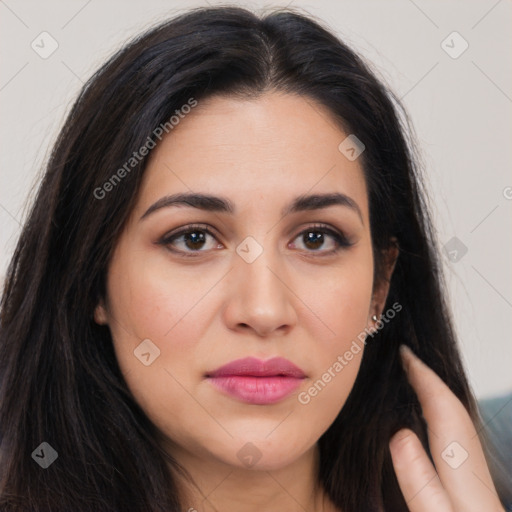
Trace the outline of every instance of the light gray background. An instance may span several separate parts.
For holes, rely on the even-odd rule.
[[[320,18],[373,64],[374,71],[402,98],[411,116],[427,170],[440,242],[444,244],[454,237],[467,247],[467,253],[451,253],[458,261],[443,257],[456,324],[464,357],[477,397],[500,394],[512,389],[512,345],[511,341],[512,295],[512,177],[510,172],[512,139],[512,2],[505,0],[460,1],[410,0],[384,1],[352,1],[318,0],[313,3],[296,0],[287,5],[305,9]],[[84,82],[105,59],[135,33],[187,8],[207,4],[192,1],[0,0],[0,28],[1,58],[0,79],[1,139],[0,168],[0,277],[4,274],[25,214],[28,195],[39,181],[42,166],[73,99]],[[42,59],[30,46],[46,30],[58,43],[58,48],[48,59]],[[455,60],[440,45],[455,30],[469,43],[468,49]],[[237,4],[257,9],[287,4],[242,1]],[[452,53],[462,48],[460,39],[450,37],[446,42]]]

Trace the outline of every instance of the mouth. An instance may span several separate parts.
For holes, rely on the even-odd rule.
[[[306,375],[300,368],[284,358],[275,358],[265,361],[256,358],[250,357],[231,362],[213,371],[206,374],[206,378],[221,392],[240,401],[257,405],[266,405],[276,403],[284,399],[300,386]]]

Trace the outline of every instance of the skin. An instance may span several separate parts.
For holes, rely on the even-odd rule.
[[[401,346],[402,359],[409,381],[416,392],[422,407],[423,414],[428,425],[428,439],[435,466],[431,462],[415,433],[408,429],[401,429],[390,439],[390,447],[394,468],[404,497],[411,512],[456,512],[505,511],[498,498],[477,433],[469,415],[463,405],[440,378],[407,347]]]
[[[299,403],[298,394],[308,390],[351,346],[364,329],[373,327],[372,315],[380,316],[388,290],[385,281],[373,283],[373,261],[366,185],[358,160],[349,161],[337,148],[347,136],[321,106],[306,98],[272,92],[250,101],[218,96],[202,102],[152,151],[135,207],[113,254],[107,277],[107,296],[94,311],[97,323],[110,325],[118,363],[136,400],[160,431],[164,448],[191,474],[193,484],[178,476],[185,510],[292,511],[337,511],[314,481],[318,458],[317,441],[338,415],[355,381],[363,351],[359,351],[308,404]],[[233,360],[250,355],[261,359],[284,356],[307,374],[296,392],[274,405],[251,405],[218,391],[204,375]],[[210,194],[231,200],[235,213],[206,211],[186,205],[162,207],[145,216],[148,209],[164,196],[190,192]],[[349,195],[360,211],[340,205],[282,215],[280,211],[299,195],[333,193]],[[306,241],[303,230],[317,232],[317,222],[345,235],[352,245],[327,254],[338,245],[328,233],[319,248]],[[169,242],[169,235],[197,222],[208,225],[214,236],[206,234],[204,245],[187,244],[182,235]],[[396,439],[391,442],[399,469],[419,461],[408,459],[415,448],[405,449],[406,443]],[[263,251],[253,262],[248,262],[235,250],[250,235]],[[147,367],[133,352],[148,338],[160,353]],[[239,453],[249,442],[257,462],[249,467]],[[387,279],[392,274],[396,253],[394,249],[388,254]],[[404,493],[413,484],[404,482]],[[157,243],[166,237],[167,245]]]

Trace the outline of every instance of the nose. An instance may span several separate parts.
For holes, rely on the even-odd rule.
[[[264,249],[261,255],[250,264],[237,254],[234,255],[234,267],[229,274],[228,290],[229,296],[224,312],[224,321],[231,330],[239,332],[252,332],[261,337],[272,335],[283,335],[289,332],[297,322],[297,314],[294,304],[295,297],[283,264],[275,254],[269,249]]]

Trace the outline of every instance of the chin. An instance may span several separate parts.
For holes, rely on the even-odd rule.
[[[294,463],[314,446],[317,440],[311,434],[303,433],[296,429],[293,434],[284,431],[279,434],[275,432],[268,434],[272,431],[265,428],[264,432],[236,436],[232,443],[225,447],[229,452],[227,463],[236,467],[250,470],[275,471]],[[227,455],[225,451],[223,459]]]

